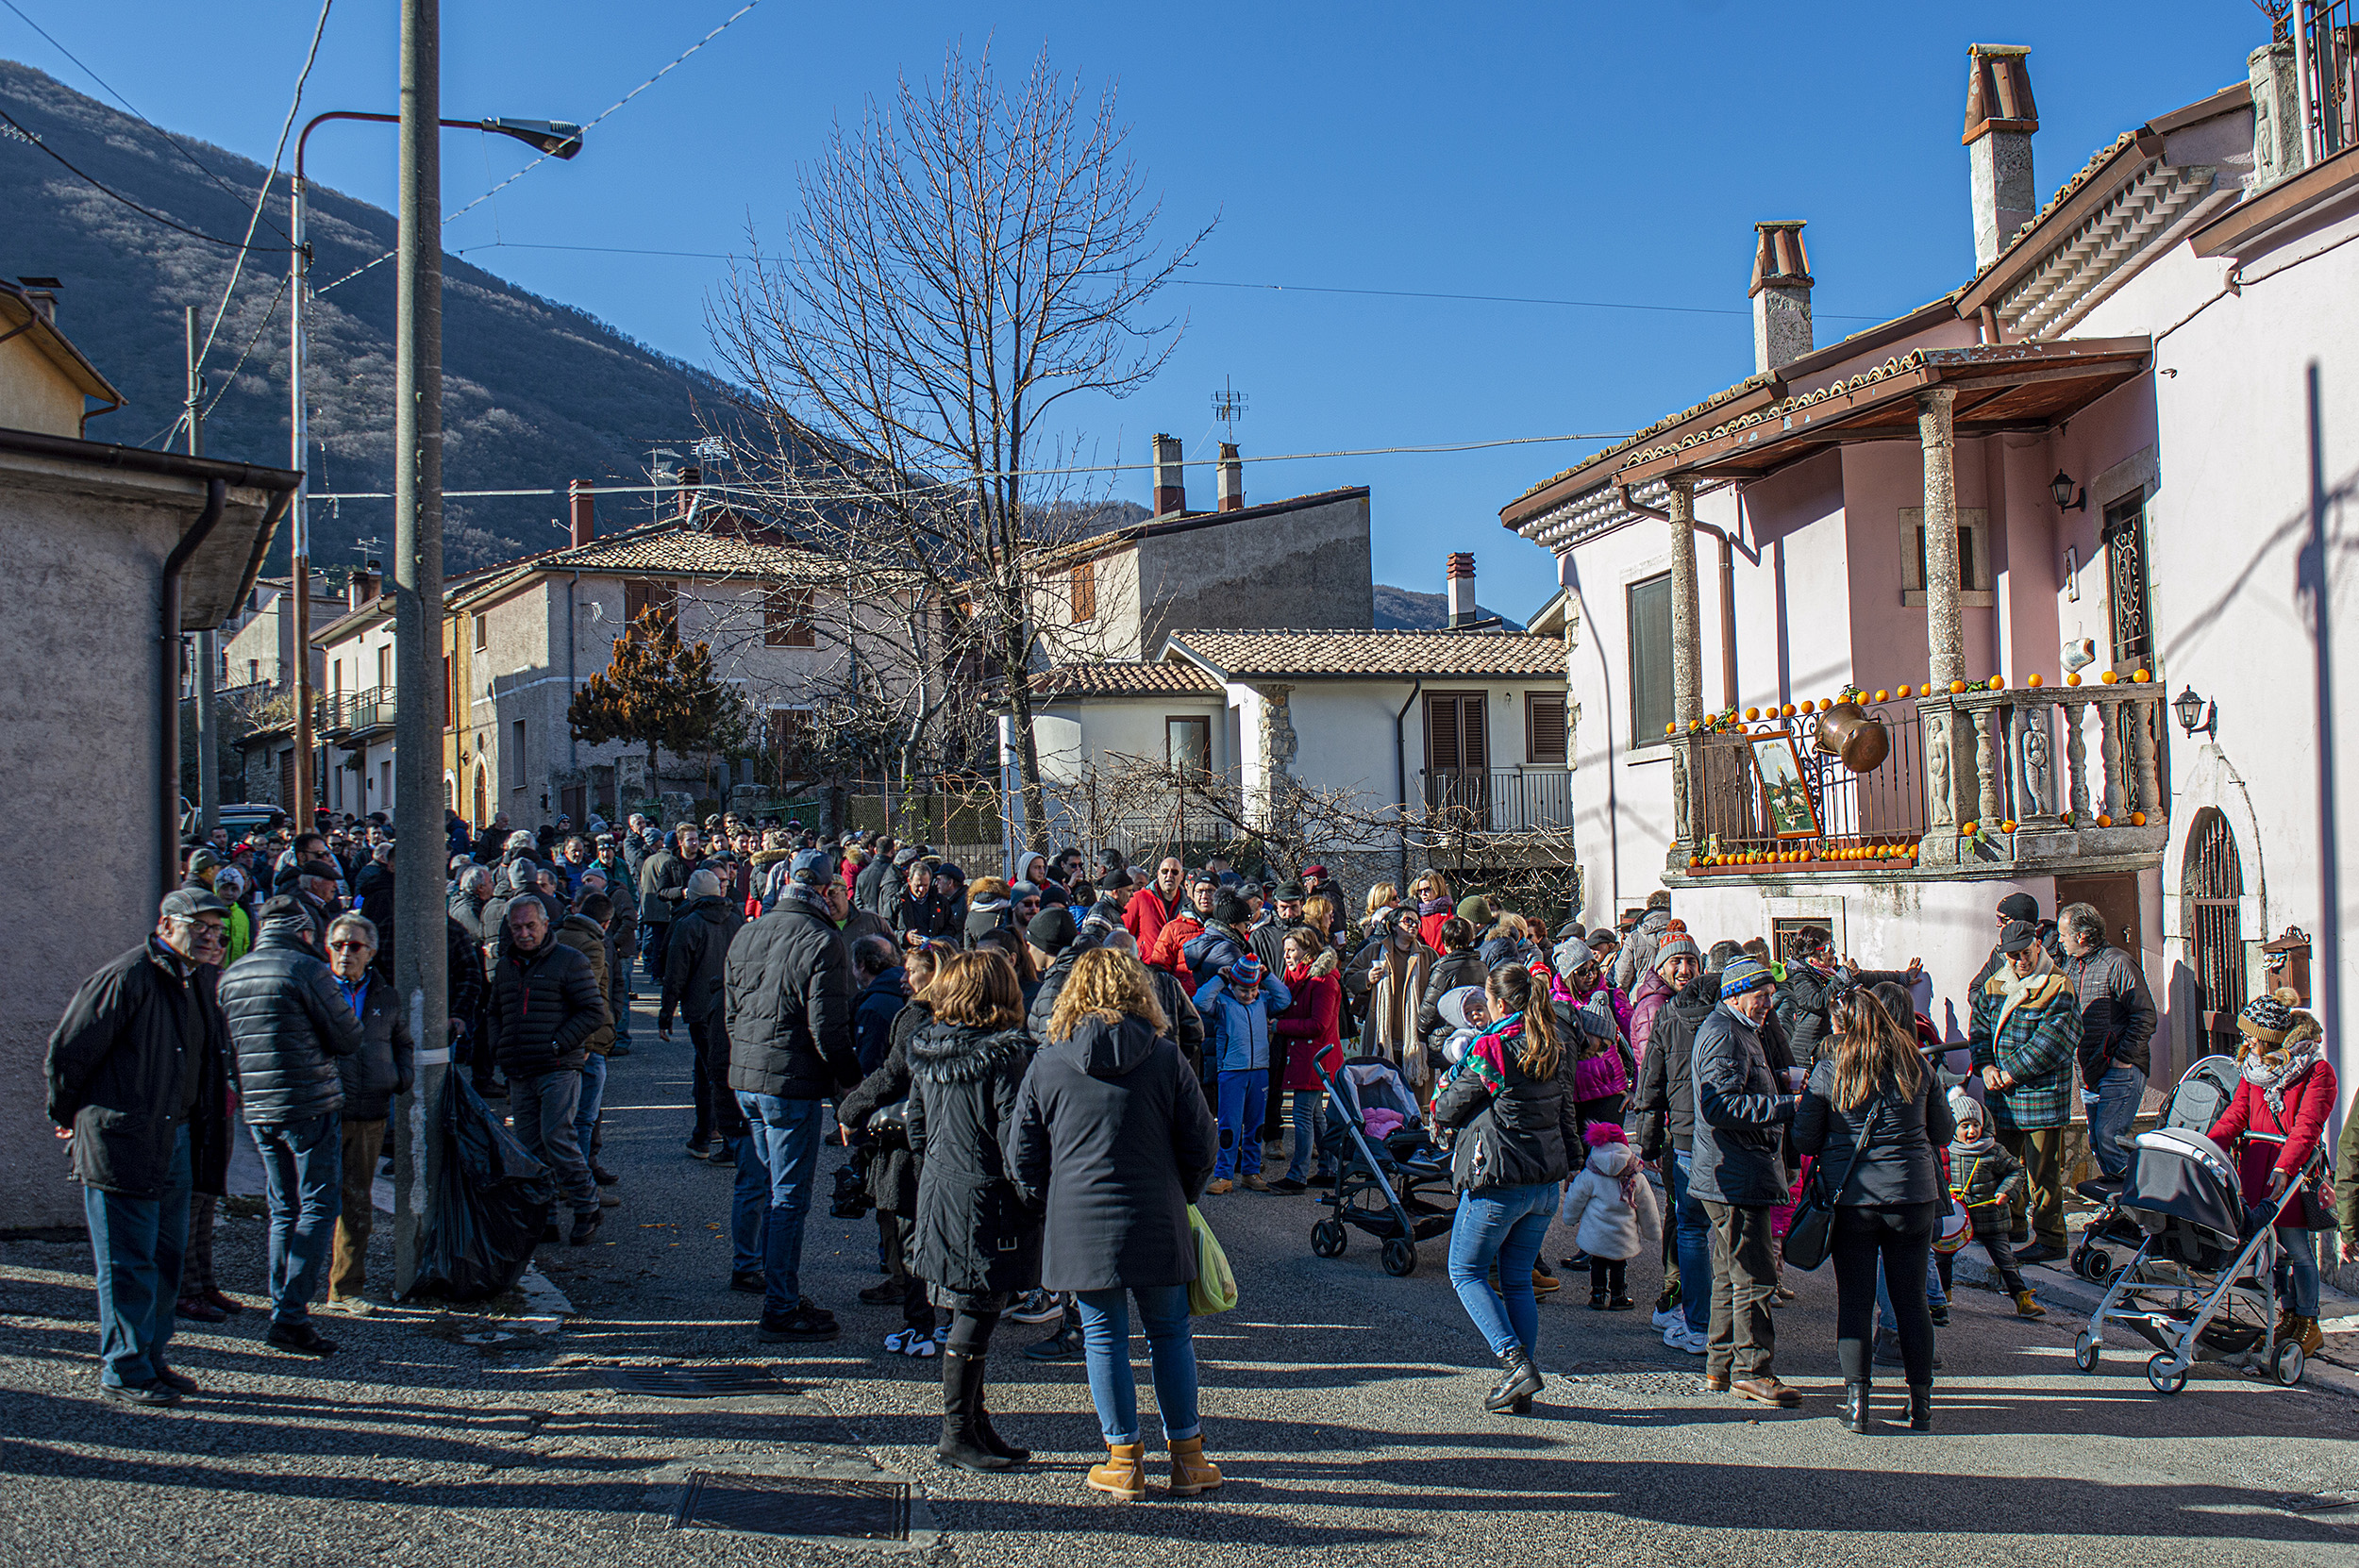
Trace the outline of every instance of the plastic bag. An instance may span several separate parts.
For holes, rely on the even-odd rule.
[[[1239,1300],[1236,1280],[1223,1248],[1195,1205],[1188,1206],[1189,1222],[1197,1255],[1197,1276],[1188,1286],[1191,1315],[1213,1315],[1233,1309]]]
[[[484,1301],[511,1288],[526,1269],[548,1222],[558,1193],[554,1176],[511,1136],[471,1086],[465,1073],[447,1073],[439,1108],[446,1149],[420,1235],[420,1268],[407,1296],[435,1296],[457,1302]]]

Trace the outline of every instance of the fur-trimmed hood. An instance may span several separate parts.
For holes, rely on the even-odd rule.
[[[936,1083],[976,1083],[1007,1064],[1023,1060],[1030,1052],[1029,1039],[1018,1028],[995,1030],[974,1026],[945,1023],[937,1020],[925,1025],[910,1040],[907,1053],[912,1077]]]

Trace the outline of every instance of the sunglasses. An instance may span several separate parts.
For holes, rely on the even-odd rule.
[[[330,949],[335,951],[371,950],[371,944],[365,942],[357,940],[334,941],[328,944]]]

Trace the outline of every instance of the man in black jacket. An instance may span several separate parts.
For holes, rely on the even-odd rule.
[[[215,990],[226,942],[226,903],[203,890],[180,889],[164,897],[154,932],[139,945],[110,961],[83,982],[49,1040],[45,1066],[48,1112],[61,1139],[71,1138],[72,1172],[84,1185],[86,1216],[93,1252],[100,1340],[100,1387],[105,1396],[137,1406],[169,1406],[198,1387],[165,1363],[187,1244],[191,1191],[222,1192],[227,1162],[227,1036]]]
[[[1789,1194],[1780,1151],[1796,1110],[1791,1087],[1776,1080],[1757,1031],[1769,1010],[1772,978],[1767,967],[1748,957],[1727,961],[1721,973],[1719,1004],[1698,1026],[1692,1050],[1696,1112],[1690,1189],[1705,1209],[1712,1226],[1713,1286],[1705,1386],[1781,1408],[1792,1408],[1799,1398],[1774,1372],[1776,1261],[1770,1214]]]
[[[364,1042],[359,1019],[317,949],[310,913],[292,895],[279,895],[265,904],[255,948],[225,973],[219,989],[234,1051],[242,1113],[264,1167],[270,1217],[269,1280],[274,1318],[265,1341],[276,1348],[324,1359],[337,1348],[312,1326],[309,1305],[329,1254],[342,1204],[342,1137],[343,1078],[338,1059],[358,1053]]]
[[[379,932],[364,915],[337,916],[329,930],[329,962],[341,993],[360,1022],[362,1048],[337,1060],[343,1098],[340,1120],[342,1191],[328,1278],[328,1310],[366,1316],[375,1305],[364,1295],[368,1243],[373,1230],[374,1185],[394,1097],[409,1093],[414,1077],[414,1043],[393,985],[375,971]]]
[[[742,910],[722,895],[718,876],[701,868],[687,880],[688,900],[668,930],[671,948],[663,963],[663,983],[659,1010],[659,1038],[669,1042],[675,1014],[684,1008],[694,1054],[692,1076],[696,1123],[685,1148],[694,1158],[712,1157],[711,1141],[717,1132],[725,1146],[714,1162],[734,1162],[746,1126],[728,1083],[729,1043],[726,1021],[726,967],[730,945],[745,923]]]
[[[1696,1032],[1718,1005],[1720,977],[1716,970],[1701,974],[1663,1003],[1652,1026],[1639,1081],[1628,1113],[1630,1139],[1635,1150],[1664,1174],[1671,1200],[1680,1299],[1675,1317],[1665,1322],[1665,1308],[1655,1313],[1666,1346],[1692,1354],[1705,1353],[1709,1323],[1712,1271],[1709,1222],[1702,1204],[1687,1191],[1696,1125],[1692,1053]],[[1678,935],[1657,950],[1673,949],[1690,964],[1697,962],[1693,940]]]
[[[607,1023],[606,1002],[590,959],[553,936],[546,908],[536,896],[516,898],[507,919],[509,949],[494,974],[493,1009],[497,1018],[498,1057],[510,1088],[510,1121],[520,1143],[550,1170],[574,1215],[569,1244],[585,1245],[594,1235],[601,1218],[600,1199],[575,1126],[583,1084],[581,1068],[590,1036]],[[556,1240],[554,1221],[547,1240]]]
[[[2103,915],[2091,904],[2074,903],[2059,910],[2058,922],[2064,944],[2072,960],[2066,971],[2074,977],[2083,1024],[2078,1060],[2091,1152],[2102,1178],[2117,1180],[2127,1177],[2132,1155],[2130,1139],[2150,1068],[2150,1043],[2157,1025],[2157,1013],[2144,975],[2132,954],[2108,944]]]
[[[684,824],[677,829],[672,847],[658,845],[642,862],[639,874],[638,914],[642,926],[642,942],[650,979],[661,983],[666,958],[669,925],[675,920],[689,876],[696,867],[701,842],[697,828]]]
[[[750,1126],[744,1147],[758,1159],[768,1182],[763,1235],[765,1296],[760,1334],[766,1341],[832,1340],[840,1331],[833,1315],[807,1302],[799,1293],[799,1266],[804,1226],[816,1180],[822,1101],[856,1087],[862,1076],[853,1043],[850,966],[842,935],[829,916],[821,890],[838,872],[832,853],[815,849],[798,852],[790,863],[790,879],[774,911],[745,928],[729,949],[726,969],[726,1020],[730,1054],[728,1083]],[[739,1204],[750,1196],[741,1180]]]
[[[891,894],[896,879],[895,844],[889,836],[878,839],[870,847],[870,859],[857,875],[854,890],[854,904],[859,909],[889,920]]]

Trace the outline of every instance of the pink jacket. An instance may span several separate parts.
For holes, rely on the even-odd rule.
[[[1627,1025],[1634,1054],[1643,1061],[1650,1038],[1652,1025],[1659,1010],[1675,993],[1673,988],[1655,971],[1648,970],[1630,1003]]]

